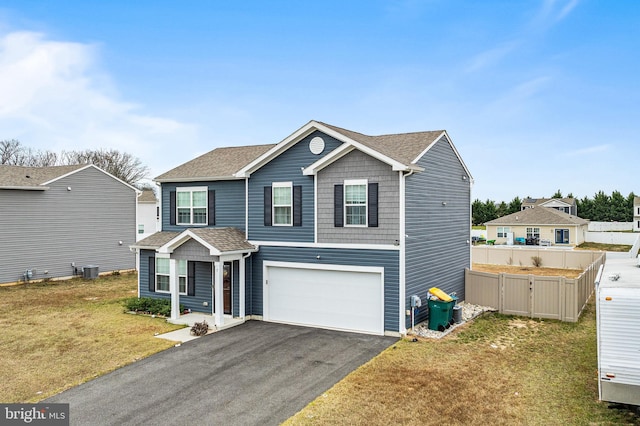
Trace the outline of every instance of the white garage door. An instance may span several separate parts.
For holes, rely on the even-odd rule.
[[[348,267],[332,265],[315,265],[273,262],[269,263],[265,262],[264,303],[264,320],[269,321],[296,324],[325,328],[355,331],[380,335],[384,333],[383,314],[383,268]]]

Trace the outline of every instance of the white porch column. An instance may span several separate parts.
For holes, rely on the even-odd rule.
[[[177,274],[176,260],[172,258],[169,261],[169,271],[171,302],[171,320],[176,320],[180,317],[179,306],[179,294]]]
[[[222,326],[224,323],[223,293],[223,261],[218,261],[214,263],[214,275],[213,279],[214,281],[214,304],[215,326],[218,327]]]

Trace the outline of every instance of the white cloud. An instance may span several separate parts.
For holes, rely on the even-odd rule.
[[[515,41],[504,43],[494,48],[481,52],[473,57],[466,69],[467,72],[474,72],[496,64],[516,49],[519,45],[519,43]]]
[[[58,152],[83,149],[113,148],[136,156],[156,174],[176,165],[172,161],[152,156],[163,151],[163,146],[175,150],[177,141],[182,146],[194,141],[196,130],[194,126],[168,118],[158,117],[145,113],[143,107],[121,99],[115,90],[109,76],[97,66],[99,54],[98,46],[71,42],[49,40],[44,34],[23,31],[0,34],[0,139],[18,139],[27,147]]]
[[[581,156],[601,153],[602,152],[609,151],[612,145],[607,144],[598,145],[587,147],[572,151],[566,153],[567,156]]]
[[[546,25],[555,23],[561,21],[570,14],[579,3],[580,0],[544,0],[541,8],[534,20],[534,24],[539,25]]]

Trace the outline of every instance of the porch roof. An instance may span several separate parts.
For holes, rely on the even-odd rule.
[[[132,248],[157,250],[161,248],[165,250],[171,251],[190,239],[195,239],[215,253],[228,253],[252,251],[256,251],[257,247],[247,241],[243,232],[236,228],[228,227],[223,228],[190,228],[181,232],[169,231],[163,231],[157,232],[131,246]]]

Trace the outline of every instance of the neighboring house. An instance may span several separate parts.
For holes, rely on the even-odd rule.
[[[553,208],[559,211],[575,216],[577,216],[577,204],[575,199],[571,197],[566,198],[541,198],[537,199],[531,198],[525,198],[521,204],[521,211],[529,208],[542,207]]]
[[[640,232],[640,197],[636,196],[634,198],[634,205],[633,210],[634,208],[633,219],[633,230],[636,232]]]
[[[575,246],[584,242],[588,228],[589,221],[560,211],[554,208],[528,208],[518,212],[514,213],[486,222],[487,240],[495,240],[495,244],[508,244],[529,239],[545,245],[570,245]]]
[[[82,274],[84,266],[98,266],[91,271],[100,272],[135,269],[135,255],[128,247],[135,242],[136,199],[138,191],[133,187],[93,165],[82,165],[47,167],[0,166],[0,283],[59,278]]]
[[[135,244],[140,257],[139,295],[171,299],[173,320],[179,316],[179,304],[193,311],[215,314],[215,325],[222,326],[226,316],[377,334],[402,334],[411,323],[410,296],[419,295],[424,305],[415,312],[415,323],[427,319],[426,294],[433,285],[464,299],[464,268],[470,266],[470,198],[471,176],[445,130],[371,137],[312,120],[277,144],[218,148],[155,178],[161,186],[161,231]]]
[[[153,234],[159,230],[159,204],[154,191],[151,189],[144,189],[138,197],[137,212],[137,236],[136,240],[140,240]]]

